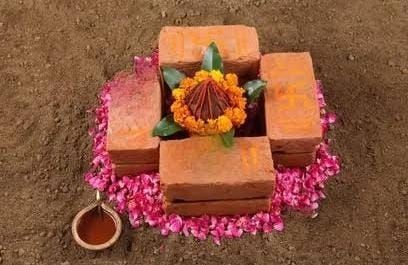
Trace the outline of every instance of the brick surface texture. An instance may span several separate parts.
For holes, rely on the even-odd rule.
[[[232,200],[206,201],[194,202],[172,202],[165,200],[163,205],[165,212],[169,214],[173,213],[188,216],[197,216],[205,214],[216,215],[226,215],[247,214],[251,214],[256,213],[262,211],[268,211],[270,207],[270,198],[258,198],[256,199]]]
[[[239,25],[230,25],[228,26],[183,27],[163,27],[159,36],[159,54],[160,66],[166,66],[173,67],[184,72],[188,75],[191,75],[200,68],[204,53],[209,44],[214,41],[217,45],[222,56],[226,73],[233,72],[241,76],[254,76],[258,73],[260,56],[258,38],[256,28]]]
[[[160,151],[160,166],[161,187],[164,194],[170,201],[176,200],[195,201],[240,199],[266,197],[270,196],[274,189],[275,175],[268,137],[235,138],[235,142],[232,148],[225,148],[218,137],[192,137],[182,140],[162,141]]]
[[[311,164],[315,161],[316,153],[317,152],[301,153],[291,153],[291,154],[275,152],[274,154],[273,152],[273,158],[275,165],[282,165],[286,167],[299,167],[306,166]]]
[[[271,142],[272,151],[282,151],[286,153],[298,153],[313,152],[317,144],[321,142],[322,134],[320,123],[320,113],[316,91],[316,81],[314,75],[312,61],[309,53],[273,53],[262,56],[260,67],[261,78],[267,81],[267,88],[265,91],[265,115],[267,134]]]
[[[151,75],[149,79],[139,80],[135,74],[131,73],[121,73],[113,79],[119,84],[111,92],[111,103],[109,107],[109,116],[107,138],[107,150],[113,162],[117,164],[158,164],[159,154],[159,137],[152,137],[152,130],[161,117],[161,89],[157,75]]]

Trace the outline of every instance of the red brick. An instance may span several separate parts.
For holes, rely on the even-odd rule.
[[[184,27],[163,27],[160,33],[159,40],[159,56],[160,66],[167,66],[176,68],[184,72],[188,75],[191,75],[200,68],[204,52],[210,43],[214,41],[217,45],[220,51],[224,64],[226,73],[233,72],[243,76],[248,75],[253,76],[258,73],[260,56],[258,38],[258,36],[255,28],[241,25],[231,25],[227,26]]]
[[[164,209],[167,214],[172,214],[170,213],[178,214],[186,216],[199,216],[204,214],[213,215],[228,215],[247,214],[251,214],[256,213],[262,211],[269,211],[270,207],[270,198],[258,198],[254,199],[232,200],[207,201],[189,202],[171,202],[165,199],[163,205]]]
[[[301,167],[306,166],[311,164],[315,161],[316,153],[317,152],[301,153],[286,153],[276,152],[272,154],[275,165],[282,165],[286,167]]]
[[[152,137],[152,130],[161,117],[161,89],[157,75],[152,75],[147,79],[140,80],[134,73],[121,73],[114,77],[113,86],[111,93],[111,102],[109,108],[109,116],[107,138],[107,150],[113,162],[120,164],[158,164],[159,156],[159,137]]]
[[[317,96],[316,87],[316,82],[313,70],[312,60],[309,53],[275,53],[262,56],[260,67],[261,78],[268,82],[265,92],[265,111],[267,135],[271,142],[272,151],[282,151],[288,153],[297,153],[312,152],[317,144],[321,142],[322,136],[320,121],[320,113]]]
[[[115,170],[116,175],[120,177],[127,175],[136,175],[142,173],[156,171],[158,171],[160,165],[156,164],[113,164],[113,166]]]
[[[234,146],[230,148],[224,147],[218,137],[192,137],[184,140],[162,141],[160,149],[160,175],[162,191],[167,198],[172,201],[176,200],[193,201],[220,200],[268,197],[273,192],[275,179],[275,175],[268,137],[235,138]]]

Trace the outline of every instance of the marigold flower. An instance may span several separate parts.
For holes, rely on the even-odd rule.
[[[227,116],[223,115],[219,117],[218,116],[217,122],[217,126],[219,131],[222,133],[228,132],[233,126],[233,125],[231,121]]]
[[[181,89],[179,88],[177,89],[173,89],[172,91],[172,95],[176,100],[180,100],[184,99],[185,95],[185,91],[186,93],[185,89]]]
[[[218,70],[210,70],[212,71],[208,74],[212,77],[211,78],[217,82],[219,82],[224,80],[224,77],[222,73]]]
[[[246,112],[239,108],[228,108],[225,112],[225,114],[231,121],[234,125],[235,126],[239,126],[243,124],[244,123],[247,116]]]
[[[228,86],[237,86],[238,84],[238,78],[236,74],[234,74],[228,73],[227,75],[226,73],[225,79]]]
[[[187,77],[188,78],[184,78],[180,83],[179,88],[187,90],[190,88],[194,87],[198,83],[195,79]]]
[[[198,82],[204,81],[204,80],[208,78],[209,74],[209,72],[204,70],[200,70],[195,73],[194,80]]]
[[[196,120],[193,116],[189,116],[185,118],[183,122],[185,126],[191,129],[192,131],[199,132],[200,129],[198,124]]]

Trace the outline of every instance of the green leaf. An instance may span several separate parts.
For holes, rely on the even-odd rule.
[[[172,115],[169,115],[164,118],[158,123],[157,124],[153,130],[153,136],[169,136],[174,134],[182,130],[182,127],[175,122]]]
[[[215,43],[216,42],[212,42],[207,48],[204,55],[201,67],[202,70],[206,70],[209,71],[214,70],[218,70],[222,72],[223,73],[224,72],[224,68],[221,56],[219,52],[218,48]]]
[[[246,91],[249,102],[249,103],[253,103],[254,102],[259,98],[266,86],[266,81],[265,81],[258,79],[257,80],[253,80],[246,83],[245,84],[243,87]]]
[[[235,131],[236,130],[232,129],[231,130],[223,134],[220,134],[221,139],[224,146],[229,148],[233,146],[234,142],[234,137]]]
[[[178,86],[181,81],[181,80],[185,78],[185,75],[176,69],[175,68],[167,67],[163,67],[162,70],[164,79],[166,83],[172,91],[175,87],[177,87]]]

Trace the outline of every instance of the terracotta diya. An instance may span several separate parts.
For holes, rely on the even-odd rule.
[[[100,250],[105,249],[113,245],[118,239],[122,230],[122,223],[118,214],[108,205],[103,202],[99,191],[97,191],[96,197],[96,201],[83,209],[74,217],[72,224],[72,233],[75,241],[81,246],[90,250]]]

